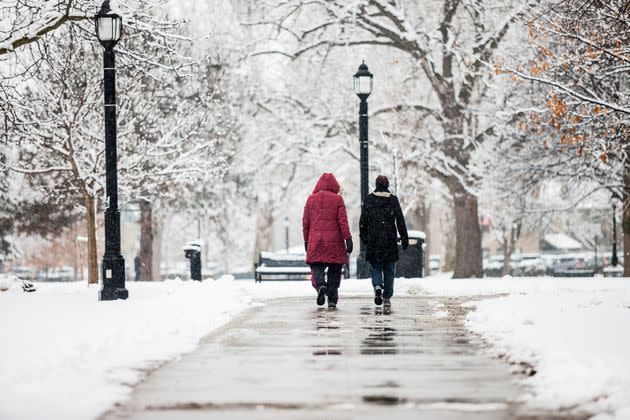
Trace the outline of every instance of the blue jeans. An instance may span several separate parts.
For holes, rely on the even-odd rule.
[[[383,290],[382,298],[389,299],[393,296],[393,291],[395,271],[395,262],[390,262],[388,263],[370,263],[372,271],[371,270],[372,283],[373,287],[380,286]]]

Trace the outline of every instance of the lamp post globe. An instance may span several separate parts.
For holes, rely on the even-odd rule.
[[[118,207],[117,165],[117,139],[115,65],[115,56],[114,47],[120,39],[122,28],[122,18],[111,8],[110,1],[106,0],[95,18],[96,35],[104,50],[103,60],[104,74],[103,84],[104,90],[105,153],[106,179],[105,215],[104,219],[105,235],[105,250],[102,261],[102,286],[99,292],[99,300],[108,300],[125,299],[129,296],[125,285],[125,262],[121,252],[120,214]]]
[[[120,39],[122,26],[122,17],[111,9],[110,0],[105,0],[102,5],[101,8],[95,17],[96,36],[104,48],[113,48]]]
[[[617,204],[621,197],[615,192],[613,192],[611,197],[612,201],[612,205],[613,215],[612,213],[613,221],[613,238],[612,251],[611,266],[616,267],[619,262],[617,252],[617,237],[616,218]]]
[[[369,72],[368,66],[363,61],[354,76],[354,87],[355,93],[361,100],[364,95],[366,99],[371,93],[373,86],[373,74]]]
[[[359,115],[359,131],[360,153],[360,176],[361,208],[369,192],[369,183],[368,179],[369,175],[368,144],[368,106],[367,99],[371,93],[373,88],[373,75],[369,70],[364,60],[354,75],[354,88],[355,94],[360,98]],[[366,251],[365,246],[361,240],[360,245],[359,255],[357,259],[357,278],[370,278],[370,270],[368,265],[365,260]]]

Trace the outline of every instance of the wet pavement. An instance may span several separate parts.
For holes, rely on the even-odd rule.
[[[523,417],[519,405],[513,402],[523,391],[516,385],[508,365],[484,354],[478,337],[466,331],[458,314],[438,319],[432,315],[432,298],[422,296],[395,298],[391,309],[377,308],[368,296],[362,298],[341,298],[337,311],[315,307],[314,298],[294,298],[268,301],[204,339],[197,350],[163,366],[137,386],[128,402],[102,417],[108,419],[336,419],[432,419],[498,419]],[[451,308],[459,308],[457,301],[442,299]]]

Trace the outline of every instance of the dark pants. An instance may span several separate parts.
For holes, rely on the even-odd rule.
[[[393,296],[393,292],[395,271],[395,262],[379,263],[371,262],[370,265],[372,270],[371,273],[373,287],[380,286],[383,290],[382,298],[389,299]]]
[[[332,302],[337,303],[338,299],[338,289],[340,285],[342,270],[342,264],[326,263],[311,263],[312,283],[313,286],[316,290],[325,285],[327,289],[328,302]],[[327,273],[324,271],[328,268]]]

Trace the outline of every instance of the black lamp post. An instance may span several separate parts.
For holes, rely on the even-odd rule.
[[[613,243],[612,252],[611,265],[615,267],[619,264],[617,252],[617,240],[616,217],[616,212],[617,202],[621,197],[615,192],[613,192],[612,195],[613,220]]]
[[[114,47],[121,37],[122,18],[111,9],[109,0],[105,0],[95,18],[96,24],[96,34],[104,49],[104,94],[106,175],[105,224],[105,251],[102,261],[102,287],[99,293],[99,300],[108,300],[125,299],[129,296],[125,285],[125,262],[120,250],[120,214],[118,208],[117,168],[116,109],[115,74],[115,56]]]
[[[367,100],[373,88],[373,75],[370,73],[366,64],[363,61],[354,77],[354,88],[356,95],[360,98],[359,122],[360,160],[360,170],[361,184],[360,188],[361,194],[361,207],[369,193],[369,183],[368,178],[369,174],[368,157],[368,105]],[[366,278],[370,277],[370,271],[365,259],[366,252],[364,244],[360,240],[360,246],[359,255],[357,261],[357,278]]]

